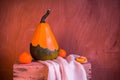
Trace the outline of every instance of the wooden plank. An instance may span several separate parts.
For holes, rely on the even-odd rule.
[[[36,62],[33,62],[29,64],[14,64],[13,67],[13,80],[47,80],[48,73],[48,69],[46,65]],[[88,80],[92,79],[91,78],[91,64],[89,63],[85,63],[87,64],[83,64],[84,67],[86,71]]]
[[[84,68],[85,68],[88,80],[91,80],[92,78],[92,71],[91,70],[92,68],[90,63],[85,63],[87,64],[83,64]]]
[[[29,64],[14,64],[13,69],[13,80],[47,80],[48,70],[47,66],[44,65],[40,63],[36,62],[33,62]]]

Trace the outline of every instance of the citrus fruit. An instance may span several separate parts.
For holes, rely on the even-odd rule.
[[[83,56],[79,57],[77,57],[74,59],[78,62],[82,63],[86,63],[87,62],[87,58]]]
[[[23,52],[19,55],[18,59],[19,63],[26,64],[31,62],[32,60],[32,55],[31,57],[30,53],[26,52]]]
[[[64,49],[60,49],[59,54],[59,56],[64,57],[62,58],[66,57],[66,51]]]

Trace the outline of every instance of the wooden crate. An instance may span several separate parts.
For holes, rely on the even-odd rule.
[[[47,80],[48,72],[48,67],[45,65],[37,62],[33,62],[29,64],[14,64],[13,67],[13,80]],[[89,63],[85,63],[87,64],[83,64],[84,67],[86,71],[88,80],[91,80],[91,64]]]

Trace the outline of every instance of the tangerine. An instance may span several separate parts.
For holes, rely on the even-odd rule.
[[[60,49],[59,54],[59,56],[64,57],[62,58],[66,57],[66,51],[64,49]]]
[[[32,55],[31,57],[30,53],[26,52],[23,52],[19,55],[18,59],[19,63],[26,64],[32,62]]]

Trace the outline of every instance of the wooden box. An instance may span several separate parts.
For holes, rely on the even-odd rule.
[[[33,62],[29,64],[14,64],[13,67],[13,80],[47,80],[48,73],[48,69],[47,66],[38,62]],[[88,80],[91,80],[91,64],[89,63],[85,63],[87,64],[83,64],[84,67],[86,71]]]

